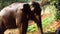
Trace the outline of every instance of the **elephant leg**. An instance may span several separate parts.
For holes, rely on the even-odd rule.
[[[4,34],[4,32],[7,28],[2,24],[2,27],[0,24],[0,34]]]
[[[26,34],[28,26],[28,19],[26,22],[25,20],[22,24],[22,34]]]

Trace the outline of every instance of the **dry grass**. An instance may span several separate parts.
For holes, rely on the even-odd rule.
[[[16,29],[8,29],[3,33],[6,34],[19,34],[19,32],[18,28]]]

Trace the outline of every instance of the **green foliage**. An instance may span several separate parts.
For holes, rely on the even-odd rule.
[[[38,30],[38,28],[36,24],[29,26],[27,30],[29,32],[33,32]]]
[[[55,6],[57,10],[55,16],[56,16],[56,20],[60,21],[60,0],[55,0],[54,5]]]
[[[4,7],[9,5],[15,2],[27,2],[29,0],[0,0],[0,9],[4,8]]]
[[[59,22],[60,20],[60,11],[56,11],[56,18]]]
[[[57,9],[60,10],[60,0],[55,0],[54,4]]]
[[[44,28],[50,24],[55,20],[55,16],[54,15],[50,15],[52,16],[46,18],[43,20],[42,21],[43,28]]]
[[[53,31],[54,33],[55,29],[53,27],[49,29],[51,30],[49,31]]]

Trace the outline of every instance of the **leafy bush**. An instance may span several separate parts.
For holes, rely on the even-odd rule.
[[[46,18],[43,20],[42,21],[43,28],[47,26],[52,23],[55,19],[55,16],[53,15],[49,16],[51,17]]]
[[[33,32],[38,30],[38,28],[36,24],[29,26],[27,30],[29,32]]]

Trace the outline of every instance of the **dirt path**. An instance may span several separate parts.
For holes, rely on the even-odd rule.
[[[43,14],[41,17],[41,19],[44,19],[50,16],[50,14],[46,13],[48,14]]]

